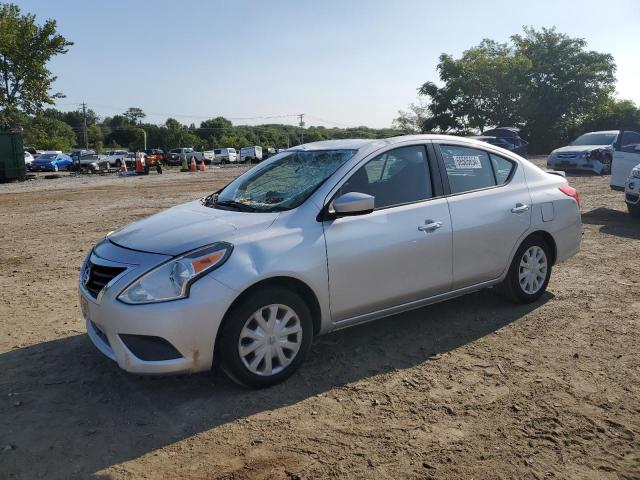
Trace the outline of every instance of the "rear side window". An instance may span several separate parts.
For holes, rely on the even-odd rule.
[[[507,182],[510,177],[515,165],[513,162],[491,153],[490,156],[496,180],[497,184],[501,185]]]
[[[429,199],[433,196],[428,162],[424,146],[410,146],[392,150],[375,157],[357,170],[342,187],[339,194],[354,192],[365,193],[374,196],[376,209],[394,206]]]
[[[439,145],[443,158],[447,175],[452,193],[454,194],[491,187],[497,185],[490,158],[488,153],[484,151],[472,148],[448,145]]]

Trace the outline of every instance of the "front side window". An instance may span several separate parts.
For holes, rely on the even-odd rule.
[[[493,171],[490,158],[488,153],[484,151],[472,148],[449,145],[440,145],[441,150],[450,187],[453,194],[491,187],[497,184]]]
[[[636,132],[630,131],[624,131],[621,138],[621,149],[624,151],[635,152],[635,147],[640,144],[640,134]]]
[[[374,196],[376,209],[409,203],[428,199],[433,196],[428,162],[424,146],[410,146],[395,149],[380,155],[371,160],[357,170],[341,188],[338,195],[350,192],[359,192]]]
[[[292,150],[274,156],[243,174],[221,191],[212,205],[217,208],[228,208],[249,211],[271,212],[292,209],[300,205],[328,178],[355,154],[357,150],[322,150],[314,151]]]

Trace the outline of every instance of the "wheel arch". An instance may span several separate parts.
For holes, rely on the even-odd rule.
[[[218,365],[219,361],[218,355],[220,351],[218,343],[221,337],[220,333],[225,323],[228,319],[233,309],[252,293],[263,288],[277,286],[286,288],[299,295],[309,308],[312,318],[314,336],[318,334],[321,328],[321,309],[319,301],[314,291],[306,283],[299,279],[288,276],[276,276],[260,280],[253,284],[240,293],[228,308],[218,329],[215,340],[213,366]]]
[[[519,244],[515,251],[526,241],[531,238],[536,237],[541,237],[545,242],[550,249],[551,259],[551,264],[555,265],[557,258],[557,246],[555,240],[552,235],[548,232],[544,230],[536,230],[525,237]]]

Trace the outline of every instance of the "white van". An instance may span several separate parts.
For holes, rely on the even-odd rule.
[[[233,148],[214,148],[214,154],[213,163],[220,164],[224,164],[233,163],[237,162],[237,151]]]
[[[240,153],[240,157],[239,161],[242,163],[249,162],[260,162],[263,157],[262,147],[258,146],[253,146],[249,147],[245,147],[241,148]]]

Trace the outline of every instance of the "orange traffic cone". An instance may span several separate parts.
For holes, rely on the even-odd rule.
[[[144,172],[144,170],[139,152],[136,152],[135,159],[135,172],[139,174],[145,173]]]
[[[120,173],[127,173],[127,168],[125,159],[124,158],[119,162],[121,163],[120,168]]]
[[[196,163],[195,160],[195,156],[192,156],[191,158],[190,171],[193,172],[197,171]]]
[[[206,170],[205,161],[204,163],[204,158],[202,158],[199,166],[199,170],[201,171],[205,171]]]

